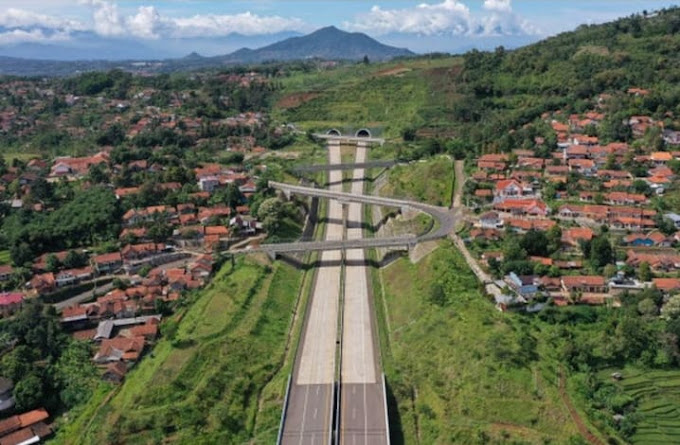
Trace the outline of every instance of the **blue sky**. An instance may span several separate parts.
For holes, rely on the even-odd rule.
[[[175,42],[179,53],[190,48],[208,56],[233,50],[229,44],[242,45],[244,40],[230,42],[229,34],[236,33],[248,36],[255,46],[284,33],[306,33],[323,26],[334,25],[344,30],[364,32],[386,43],[409,47],[416,52],[439,51],[456,52],[474,47],[489,48],[502,44],[511,47],[575,28],[582,23],[600,23],[646,9],[650,11],[673,5],[670,1],[647,0],[643,1],[521,0],[479,0],[361,1],[357,0],[297,1],[255,0],[249,1],[157,0],[0,0],[0,49],[26,44],[70,45],[82,38],[91,38],[136,40],[149,47],[160,47],[168,40]]]

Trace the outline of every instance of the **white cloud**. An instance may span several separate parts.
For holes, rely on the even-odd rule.
[[[432,35],[447,32],[462,34],[468,32],[470,23],[470,12],[467,6],[455,0],[446,0],[438,4],[423,3],[413,8],[399,9],[383,9],[378,6],[373,6],[369,13],[359,15],[354,23],[345,23],[345,27],[355,30],[375,34],[385,34],[393,32]]]
[[[483,7],[484,9],[492,11],[511,12],[512,8],[511,7],[511,0],[484,0]]]
[[[254,35],[271,34],[283,31],[300,30],[306,26],[304,22],[298,19],[275,16],[262,16],[248,12],[231,15],[219,15],[209,14],[175,18],[161,15],[154,6],[143,6],[139,7],[136,14],[126,16],[121,13],[115,3],[103,0],[83,0],[93,8],[94,30],[99,34],[105,36],[121,36],[128,35],[144,39],[155,39],[161,37],[212,37],[223,36],[233,33],[240,33],[246,35]]]
[[[137,14],[126,19],[126,25],[131,34],[141,38],[151,39],[158,38],[157,29],[160,25],[161,21],[161,17],[157,10],[152,6],[140,7]]]
[[[68,30],[80,30],[85,28],[84,24],[76,20],[65,19],[16,8],[10,8],[5,11],[0,13],[0,26],[8,28],[25,28],[38,26],[48,28]]]
[[[354,22],[348,22],[344,24],[346,28],[376,35],[381,35],[391,33],[409,33],[429,36],[436,35],[510,35],[535,34],[539,31],[526,20],[514,13],[511,6],[511,0],[484,0],[482,8],[485,12],[478,14],[473,14],[467,5],[457,0],[445,0],[433,4],[423,3],[411,8],[397,9],[384,9],[374,5],[368,13],[357,15]]]
[[[165,20],[168,30],[173,37],[188,37],[223,36],[233,33],[239,33],[245,35],[253,35],[272,34],[285,31],[297,31],[309,28],[302,20],[295,18],[286,18],[278,16],[261,16],[248,12],[231,15],[197,15],[185,18],[170,18]]]
[[[20,29],[15,29],[0,34],[0,45],[11,45],[29,42],[39,42],[43,43],[47,42],[64,41],[69,39],[69,33],[57,32],[48,34],[38,29],[28,31]]]

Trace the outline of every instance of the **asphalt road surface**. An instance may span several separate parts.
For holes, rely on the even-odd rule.
[[[388,443],[382,385],[378,383],[379,365],[376,354],[371,305],[369,300],[368,269],[364,264],[365,254],[362,249],[352,249],[346,251],[345,277],[343,315],[343,328],[341,382],[340,443],[355,445],[375,445]],[[362,239],[363,204],[352,203],[348,205],[347,232],[347,239]],[[358,168],[353,171],[352,194],[363,195],[364,181],[364,169]],[[355,161],[359,164],[365,162],[367,148],[364,143],[358,142]]]
[[[341,272],[341,251],[324,251],[321,256],[321,265],[317,271],[309,310],[306,319],[296,370],[291,388],[281,443],[299,445],[328,444],[332,433],[333,388],[335,380],[337,329]],[[333,221],[343,221],[342,206],[338,201],[330,201],[328,209],[329,222],[326,229],[326,240],[340,240],[343,236],[343,225]],[[340,145],[331,141],[329,145],[329,164],[337,164],[341,162]],[[342,171],[329,171],[330,188],[334,191],[341,191]]]

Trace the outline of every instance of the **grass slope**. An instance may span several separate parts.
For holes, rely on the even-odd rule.
[[[383,136],[398,137],[404,129],[418,127],[426,122],[426,118],[435,113],[428,111],[433,105],[433,94],[431,88],[431,78],[439,69],[460,65],[461,58],[426,59],[422,58],[377,65],[357,65],[324,72],[297,75],[283,80],[285,88],[274,115],[288,122],[294,122],[304,129],[318,129],[372,126],[381,128]]]
[[[387,182],[381,190],[381,195],[385,196],[411,199],[435,205],[447,206],[451,204],[453,181],[453,161],[445,155],[406,165],[399,165],[391,168],[387,177]]]
[[[97,397],[84,409],[80,417],[59,432],[55,443],[193,443],[243,443],[253,439],[256,443],[271,443],[275,440],[287,375],[280,371],[291,318],[301,283],[302,273],[283,263],[276,263],[272,268],[249,259],[241,259],[233,269],[227,264],[184,315],[173,338],[163,338],[154,349],[128,376],[124,385],[100,408],[103,397]]]
[[[392,393],[391,407],[393,443],[507,443],[514,440],[524,443],[564,443],[579,434],[559,396],[553,365],[536,350],[541,351],[539,335],[527,322],[512,315],[498,313],[490,302],[481,295],[477,282],[460,255],[449,242],[444,242],[441,247],[417,264],[401,259],[385,269],[374,272],[373,279],[381,333],[381,345],[386,376]],[[441,287],[447,297],[434,304],[433,287]]]

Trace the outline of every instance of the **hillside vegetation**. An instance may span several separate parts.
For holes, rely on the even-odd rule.
[[[228,264],[219,272],[210,286],[199,293],[182,318],[164,322],[163,331],[164,337],[154,349],[126,378],[125,384],[113,392],[111,397],[103,401],[108,386],[103,384],[100,391],[73,421],[59,430],[56,443],[153,443],[157,442],[240,444],[252,439],[259,443],[272,443],[276,436],[288,370],[281,371],[291,317],[301,283],[302,272],[282,263],[277,263],[271,267],[252,260],[239,260],[234,268]]]

